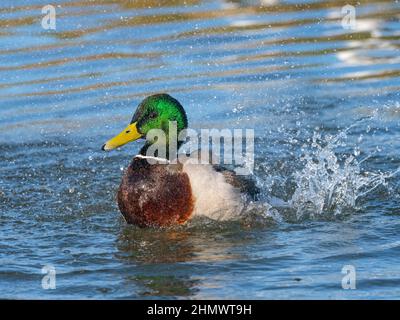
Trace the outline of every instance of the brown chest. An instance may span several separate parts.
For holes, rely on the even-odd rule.
[[[142,227],[155,226],[169,226],[184,223],[189,219],[193,211],[194,203],[190,182],[188,175],[182,171],[178,165],[160,164],[155,164],[151,165],[144,159],[134,158],[124,175],[117,195],[118,205],[121,212],[128,223],[137,225]]]

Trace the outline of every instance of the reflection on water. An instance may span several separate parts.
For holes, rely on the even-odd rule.
[[[193,278],[190,274],[179,272],[180,264],[187,264],[195,266],[199,264],[242,260],[246,260],[246,254],[236,253],[235,246],[255,241],[241,232],[237,225],[217,225],[197,222],[194,226],[174,229],[161,230],[144,230],[129,226],[125,227],[119,237],[117,246],[119,250],[118,257],[128,264],[137,266],[138,270],[136,275],[127,275],[126,283],[132,282],[140,287],[142,295],[163,296],[192,296],[198,292],[197,287],[200,283],[200,279]],[[177,274],[171,274],[171,268],[177,270]],[[146,271],[142,275],[141,271],[144,267]]]
[[[399,165],[399,77],[400,5],[394,0],[369,0],[355,3],[356,24],[354,29],[343,30],[341,8],[349,2],[344,0],[316,1],[245,0],[99,1],[60,0],[56,2],[57,30],[43,30],[41,24],[43,0],[5,1],[0,3],[0,213],[0,270],[2,298],[139,298],[143,297],[194,298],[383,298],[398,297],[399,267],[397,262],[399,187],[395,173]],[[139,101],[145,96],[156,92],[169,92],[184,104],[192,128],[254,128],[256,132],[256,177],[266,201],[257,207],[240,223],[195,222],[182,228],[163,230],[144,230],[125,225],[114,201],[122,171],[139,147],[138,143],[105,156],[100,150],[103,141],[127,122]],[[355,264],[360,284],[355,292],[340,290],[342,265]],[[57,290],[41,290],[41,266],[54,264],[58,275]],[[344,130],[347,138],[339,144],[328,143]],[[362,188],[372,189],[376,183],[380,185],[364,195]],[[326,144],[315,143],[316,136]]]
[[[243,259],[246,257],[234,254],[233,250],[235,246],[235,241],[242,243],[247,242],[245,237],[235,238],[240,235],[240,227],[235,223],[219,225],[209,221],[209,223],[196,221],[192,226],[189,225],[181,228],[162,230],[146,230],[129,227],[126,227],[119,240],[119,245],[120,249],[128,254],[127,259],[131,259],[140,263],[168,263],[198,261],[206,262],[209,261],[222,261],[232,259]]]

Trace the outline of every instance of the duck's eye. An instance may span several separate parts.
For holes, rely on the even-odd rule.
[[[156,112],[152,112],[149,114],[149,118],[151,119],[155,119],[157,117],[157,113]]]
[[[127,134],[131,132],[130,130],[127,130],[126,133]]]

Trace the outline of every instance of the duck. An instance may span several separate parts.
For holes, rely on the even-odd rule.
[[[151,130],[158,129],[165,133],[168,151],[168,145],[174,137],[170,136],[169,123],[176,123],[176,128],[178,135],[188,128],[188,120],[186,112],[180,102],[167,93],[161,93],[148,96],[138,105],[128,126],[118,134],[106,142],[102,147],[103,152],[119,148],[128,143],[137,140],[144,140],[143,146],[125,170],[116,196],[118,207],[126,222],[141,227],[167,227],[185,224],[196,216],[202,216],[214,220],[221,220],[238,219],[249,201],[255,201],[259,191],[253,179],[236,175],[234,170],[210,163],[202,163],[190,161],[190,159],[198,158],[201,153],[195,151],[184,161],[172,161],[177,157],[168,152],[161,158],[157,152],[154,156],[148,156],[148,152],[156,142],[154,138],[149,137]],[[183,141],[174,141],[179,149],[182,145]]]

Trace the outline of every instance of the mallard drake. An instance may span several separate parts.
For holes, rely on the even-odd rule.
[[[208,164],[194,164],[189,161],[170,163],[172,155],[167,154],[164,162],[151,163],[145,153],[154,142],[147,138],[138,155],[134,157],[132,161],[124,173],[117,195],[118,206],[127,223],[145,227],[153,226],[160,227],[183,224],[195,216],[201,215],[213,219],[220,220],[233,219],[239,216],[245,207],[248,197],[253,198],[259,193],[252,181],[235,175],[234,171],[228,170],[220,166]],[[157,94],[145,98],[138,106],[129,125],[120,133],[103,145],[102,150],[111,150],[138,139],[144,139],[151,129],[162,129],[167,137],[166,142],[170,141],[168,125],[170,121],[175,121],[178,133],[189,127],[186,113],[179,101],[167,94]],[[177,142],[178,150],[183,142]]]

